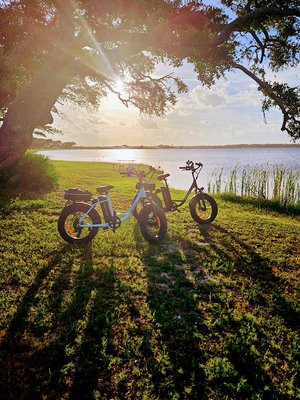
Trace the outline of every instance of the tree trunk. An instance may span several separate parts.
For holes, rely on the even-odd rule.
[[[32,143],[33,131],[39,125],[44,125],[53,122],[51,110],[57,99],[66,85],[71,80],[74,73],[72,66],[74,60],[71,56],[56,50],[41,68],[31,82],[15,100],[9,108],[6,114],[0,129],[0,168],[8,167],[18,160],[25,152]]]

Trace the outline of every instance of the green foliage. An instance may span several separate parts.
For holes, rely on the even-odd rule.
[[[272,90],[280,100],[284,107],[288,115],[290,116],[287,122],[287,128],[290,132],[291,137],[295,141],[300,138],[300,121],[296,118],[300,113],[300,100],[299,102],[300,94],[300,87],[290,87],[286,84],[274,83],[270,84]],[[269,111],[271,107],[279,107],[276,101],[267,96],[266,96],[262,103],[262,108],[263,112]]]
[[[1,197],[5,198],[13,196],[19,196],[24,197],[36,196],[41,193],[47,192],[54,189],[57,186],[58,178],[57,174],[53,166],[46,157],[34,153],[28,152],[15,164],[8,168],[2,169],[0,171],[0,179]]]
[[[47,134],[53,135],[56,134],[62,134],[62,132],[61,130],[50,125],[45,125],[43,126],[37,126],[35,130],[34,129],[34,134],[38,136],[45,137],[47,136]]]

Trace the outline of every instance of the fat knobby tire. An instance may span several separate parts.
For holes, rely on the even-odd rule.
[[[167,231],[167,220],[164,211],[156,205],[150,204],[143,207],[138,216],[139,225],[142,236],[148,241],[153,243],[158,242],[163,239],[166,235]],[[158,230],[156,233],[152,233],[149,229],[153,223],[158,224]]]
[[[189,205],[190,209],[190,213],[195,222],[199,223],[200,224],[207,224],[212,223],[215,219],[217,215],[218,211],[218,207],[216,202],[212,197],[205,193],[197,193],[191,200]],[[209,217],[204,219],[205,218],[201,218],[197,212],[197,208],[202,206],[202,199],[204,199],[204,202],[209,204],[211,208],[211,213]]]
[[[65,207],[62,211],[59,217],[58,222],[58,231],[60,235],[63,239],[69,243],[87,243],[93,239],[98,232],[99,228],[95,227],[91,228],[87,236],[81,238],[79,237],[74,237],[69,234],[66,230],[65,222],[68,217],[73,214],[75,215],[78,212],[85,213],[90,209],[90,204],[84,203],[75,203]],[[94,208],[88,214],[93,224],[101,224],[101,219],[98,213]]]

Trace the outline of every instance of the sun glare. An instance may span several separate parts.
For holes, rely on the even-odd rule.
[[[115,150],[111,150],[111,153],[114,158],[120,162],[134,162],[136,161],[137,151],[136,149],[121,149],[123,150],[117,149],[113,149]]]
[[[122,97],[125,97],[127,93],[126,88],[124,83],[121,79],[117,79],[114,83],[114,85],[113,86],[116,91],[121,94]]]

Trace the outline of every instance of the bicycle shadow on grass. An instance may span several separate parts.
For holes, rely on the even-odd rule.
[[[26,368],[29,372],[29,357],[23,365],[25,349],[30,347],[26,342],[24,337],[29,326],[28,320],[30,311],[35,301],[35,297],[42,288],[51,273],[61,262],[64,256],[68,254],[69,250],[69,246],[65,246],[57,255],[50,254],[51,261],[39,270],[34,280],[20,301],[16,311],[11,320],[6,331],[2,337],[0,346],[1,362],[1,370],[5,372],[1,376],[1,386],[3,386],[1,392],[7,399],[16,398],[15,394],[19,389],[22,394],[23,386],[26,387],[28,377],[29,382],[32,378],[27,375]]]
[[[209,275],[209,269],[202,266],[212,263],[214,269],[212,273],[236,274],[255,278],[261,294],[268,284],[270,289],[279,284],[282,288],[287,282],[273,274],[268,260],[264,259],[247,244],[231,232],[217,224],[193,227],[195,232],[194,239],[175,233],[159,246],[140,245],[140,251],[147,273],[149,292],[149,305],[160,329],[162,341],[165,343],[170,364],[170,386],[180,398],[208,398],[212,390],[224,397],[252,396],[254,392],[267,397],[280,397],[279,387],[275,386],[264,369],[260,359],[247,342],[251,336],[243,332],[244,320],[228,322],[232,315],[234,306],[226,295],[226,284],[224,288]],[[227,355],[230,368],[225,372],[222,365],[214,364],[220,362]],[[237,389],[244,378],[249,383],[243,388]],[[223,311],[219,313],[214,313],[215,307]]]
[[[226,240],[227,252],[221,248],[217,249],[220,256],[229,258],[228,253],[238,261],[237,265],[237,269],[239,273],[250,277],[257,287],[256,293],[253,298],[254,302],[265,304],[266,300],[263,295],[268,290],[272,295],[272,308],[273,312],[283,318],[287,326],[293,329],[300,329],[300,316],[297,304],[293,301],[286,298],[284,292],[291,292],[295,289],[287,279],[277,275],[273,271],[273,266],[277,267],[276,262],[268,260],[267,256],[263,257],[248,244],[232,232],[218,225],[214,228],[230,240]]]
[[[50,399],[62,398],[67,394],[74,393],[73,399],[78,398],[76,392],[84,387],[86,394],[79,398],[93,398],[86,396],[95,380],[99,369],[106,366],[94,362],[96,350],[89,342],[92,332],[97,331],[97,337],[103,335],[112,310],[106,305],[106,314],[92,315],[92,311],[101,307],[101,288],[114,281],[113,273],[109,265],[103,273],[100,268],[95,270],[93,266],[92,249],[92,244],[85,246],[75,246],[67,245],[44,267],[38,272],[34,281],[26,292],[15,313],[0,346],[1,362],[1,396],[6,399],[33,399],[46,397]],[[111,286],[107,291],[111,294]]]
[[[74,399],[113,398],[156,398],[169,399],[180,398],[191,399],[208,398],[211,388],[216,387],[222,395],[233,398],[237,394],[227,389],[233,385],[237,386],[236,375],[215,376],[211,379],[207,377],[207,367],[211,354],[218,354],[219,348],[206,348],[217,344],[219,337],[226,342],[231,362],[239,373],[260,390],[267,384],[273,396],[278,394],[261,368],[257,356],[243,341],[243,336],[237,336],[236,343],[226,336],[234,327],[224,324],[224,335],[217,327],[212,327],[205,318],[205,313],[216,303],[223,301],[220,286],[212,281],[203,268],[203,259],[214,261],[216,257],[229,261],[240,259],[239,250],[224,238],[232,235],[218,224],[202,232],[195,229],[198,242],[175,234],[156,246],[143,241],[137,224],[133,231],[140,258],[130,255],[102,256],[92,243],[86,246],[66,246],[39,273],[20,304],[1,347],[3,362],[1,370],[4,389],[0,393],[7,399],[63,398]],[[251,269],[251,260],[246,260],[246,268]],[[252,370],[247,369],[249,363],[254,366]],[[245,268],[236,272],[245,274]]]
[[[242,378],[244,376],[249,384],[245,396],[252,396],[255,392],[263,394],[264,398],[280,397],[281,388],[272,382],[262,363],[260,358],[253,349],[251,345],[253,333],[249,327],[248,314],[245,309],[245,318],[241,315],[238,320],[232,319],[232,313],[234,308],[238,310],[243,308],[243,302],[248,303],[255,311],[257,307],[267,310],[273,316],[279,315],[287,328],[297,330],[299,326],[299,312],[296,316],[296,304],[281,300],[287,287],[292,288],[290,282],[284,278],[276,275],[272,269],[274,261],[262,256],[245,240],[240,239],[234,232],[223,227],[218,222],[210,226],[200,226],[194,230],[199,232],[198,237],[199,242],[186,238],[185,245],[202,255],[200,259],[206,262],[213,274],[224,277],[229,282],[228,300],[224,303],[222,314],[226,310],[232,322],[230,325],[225,318],[224,333],[228,329],[229,334],[226,340],[226,347],[230,361]],[[220,296],[216,295],[216,305],[222,303],[221,299],[226,298],[224,291],[226,283],[224,289],[220,290]],[[257,334],[262,335],[261,339],[266,340],[262,329],[269,329],[267,323],[265,328],[261,328],[259,323],[257,329]],[[265,351],[266,344],[262,345],[261,352]],[[236,296],[236,300],[229,295],[233,292]],[[288,359],[283,349],[282,357]],[[272,334],[267,340],[273,341]],[[289,368],[294,369],[291,361]],[[241,292],[241,280],[244,286]],[[289,396],[282,396],[283,399]],[[204,242],[208,246],[203,246]]]
[[[181,398],[192,399],[207,398],[207,389],[203,370],[200,366],[204,359],[203,351],[198,344],[205,332],[205,328],[202,314],[197,308],[197,296],[195,296],[195,279],[205,280],[202,269],[195,265],[189,253],[181,248],[179,239],[175,242],[168,236],[160,243],[147,243],[142,237],[137,226],[135,232],[135,239],[145,268],[148,288],[148,304],[154,319],[155,324],[159,330],[160,340],[164,349],[166,365],[166,377],[168,381],[168,392],[158,391],[157,396],[164,399]],[[153,368],[153,376],[155,376],[155,369]]]

